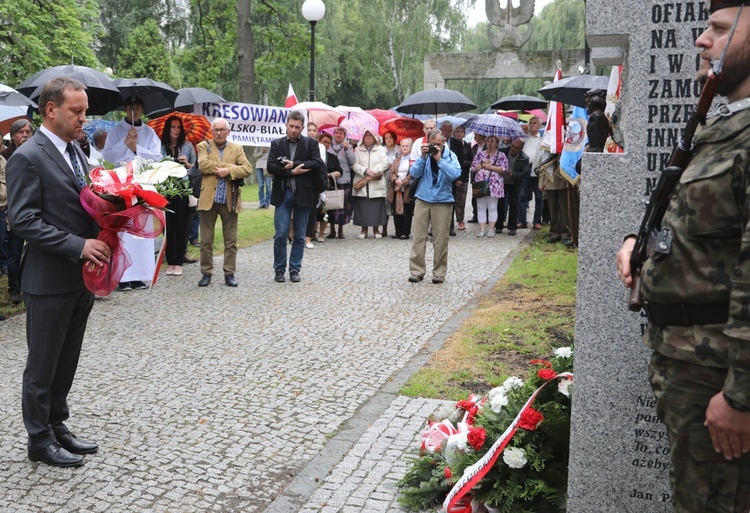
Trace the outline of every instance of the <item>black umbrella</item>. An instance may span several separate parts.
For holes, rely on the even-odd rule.
[[[178,96],[174,102],[174,108],[148,113],[149,117],[160,116],[168,113],[174,110],[186,113],[192,113],[194,105],[199,105],[205,103],[222,103],[227,101],[217,94],[207,89],[199,87],[177,89]]]
[[[156,112],[174,109],[174,103],[179,93],[169,85],[147,78],[118,78],[114,82],[126,103],[130,98],[139,97],[143,100],[143,111],[144,115],[149,116]]]
[[[470,99],[461,93],[455,91],[444,89],[429,89],[414,94],[410,96],[394,109],[397,111],[408,114],[428,114],[432,115],[456,113],[474,109],[477,107]]]
[[[586,92],[592,89],[596,89],[607,90],[609,82],[609,77],[605,76],[583,75],[565,78],[538,89],[539,93],[548,100],[581,107],[585,107],[584,100],[584,96]]]
[[[32,75],[17,86],[17,90],[31,99],[36,99],[40,95],[42,87],[52,79],[58,76],[64,76],[78,80],[86,85],[89,105],[87,115],[102,115],[123,106],[123,101],[119,91],[110,78],[106,74],[86,66],[70,65],[65,65],[48,68]]]
[[[492,104],[490,108],[492,109],[511,110],[530,110],[547,108],[547,101],[533,96],[517,94],[501,98]]]

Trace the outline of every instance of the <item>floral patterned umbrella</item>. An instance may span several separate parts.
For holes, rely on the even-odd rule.
[[[345,115],[340,117],[338,121],[338,125],[346,129],[348,139],[361,140],[364,135],[364,133],[368,131],[377,136],[379,133],[378,129],[379,125],[378,121],[370,114],[363,111],[348,111]]]
[[[153,128],[159,137],[161,137],[166,121],[173,116],[179,117],[182,121],[187,138],[194,146],[207,139],[212,139],[213,135],[211,131],[211,124],[205,117],[198,115],[179,112],[174,112],[149,121],[147,124]]]

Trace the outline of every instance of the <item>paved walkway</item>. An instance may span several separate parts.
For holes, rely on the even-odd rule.
[[[87,456],[84,468],[59,469],[28,462],[20,406],[20,386],[25,357],[25,319],[21,315],[0,324],[0,444],[4,451],[0,467],[0,512],[373,512],[399,511],[394,483],[405,471],[404,452],[413,450],[423,419],[446,403],[397,396],[400,386],[465,318],[478,295],[498,277],[529,230],[519,230],[519,237],[475,238],[476,225],[467,225],[469,229],[450,239],[449,269],[445,285],[432,285],[428,278],[420,284],[407,283],[410,241],[355,239],[356,227],[348,227],[346,240],[331,240],[306,251],[301,284],[273,282],[271,240],[238,252],[238,289],[226,287],[220,279],[204,290],[195,286],[200,276],[197,264],[186,266],[183,277],[162,277],[154,290],[116,293],[96,303],[90,319],[76,381],[70,397],[72,431],[100,444],[100,453]]]

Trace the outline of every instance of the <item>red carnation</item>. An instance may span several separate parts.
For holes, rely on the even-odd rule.
[[[543,365],[547,368],[552,368],[552,363],[546,360],[540,359],[532,359],[534,360],[530,360],[530,364],[539,364]]]
[[[482,428],[475,428],[470,430],[467,436],[467,441],[472,447],[475,451],[479,451],[484,444],[486,439],[486,431]]]
[[[444,472],[446,479],[452,479],[453,477],[453,475],[451,470],[449,467],[445,467],[445,468]]]
[[[535,430],[540,423],[544,420],[543,415],[539,412],[530,407],[522,412],[521,417],[519,421],[519,427],[526,430],[531,431]]]
[[[539,369],[537,373],[538,377],[545,380],[550,380],[556,377],[557,373],[553,370],[545,368],[541,369]]]

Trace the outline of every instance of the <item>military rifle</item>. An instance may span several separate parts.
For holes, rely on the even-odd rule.
[[[643,300],[641,289],[641,272],[643,264],[655,252],[667,252],[670,246],[671,234],[668,230],[661,230],[661,222],[670,202],[671,197],[681,176],[692,156],[694,136],[699,124],[705,125],[707,115],[715,96],[717,87],[721,77],[724,60],[731,35],[719,60],[713,61],[697,104],[687,122],[686,128],[671,154],[666,168],[660,171],[659,177],[650,197],[631,255],[630,262],[632,281],[628,306],[631,311],[637,312],[642,308]]]

